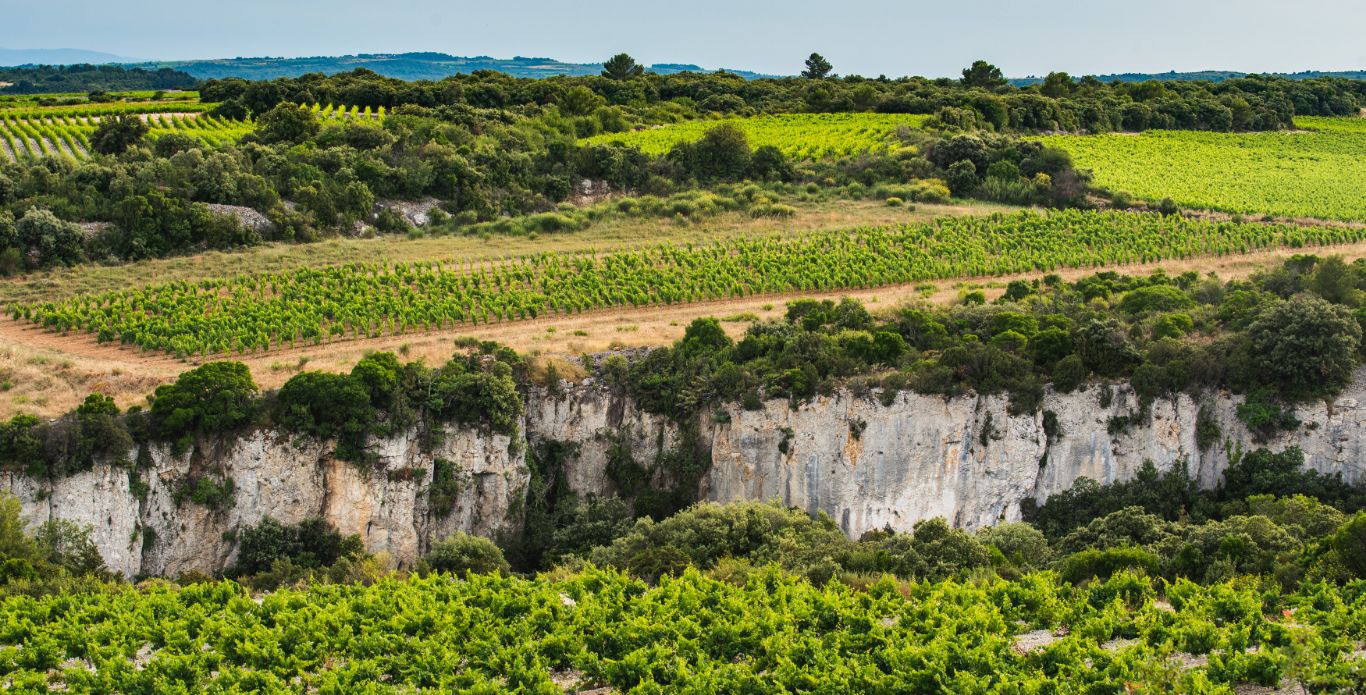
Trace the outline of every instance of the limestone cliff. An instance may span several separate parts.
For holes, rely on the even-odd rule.
[[[635,407],[630,399],[591,381],[550,392],[532,391],[520,430],[531,445],[548,439],[578,444],[564,471],[571,489],[588,495],[613,492],[606,465],[617,444],[646,465],[694,431],[713,462],[698,494],[712,500],[774,499],[811,512],[826,512],[850,535],[886,525],[905,530],[919,520],[940,515],[968,529],[1017,518],[1024,498],[1042,501],[1084,476],[1106,483],[1130,478],[1146,459],[1164,469],[1184,459],[1203,486],[1216,483],[1234,451],[1258,446],[1236,417],[1237,397],[1214,393],[1197,400],[1185,395],[1153,403],[1145,417],[1127,386],[1093,387],[1070,394],[1048,394],[1038,412],[1013,417],[1003,396],[936,397],[902,393],[885,406],[878,397],[840,392],[794,408],[777,399],[754,411],[731,406],[686,428]],[[112,464],[57,480],[35,480],[17,473],[0,474],[0,486],[20,497],[29,522],[61,517],[89,525],[109,567],[128,576],[220,571],[234,560],[236,531],[270,516],[288,523],[320,515],[346,533],[359,533],[370,551],[389,553],[398,564],[411,563],[432,541],[457,530],[486,535],[516,530],[529,473],[525,441],[476,429],[451,429],[430,452],[420,447],[416,432],[370,442],[379,464],[367,471],[332,457],[330,444],[261,429],[227,442],[208,442],[178,457],[167,447],[153,447],[140,458],[151,465],[139,473]],[[1366,476],[1365,372],[1333,403],[1319,403],[1299,408],[1300,428],[1264,445],[1272,449],[1300,446],[1309,467],[1357,481]],[[185,481],[204,476],[233,484],[231,501],[214,511],[175,494]],[[459,495],[450,510],[431,510],[427,490],[436,460],[450,461],[459,473]],[[1202,403],[1222,436],[1205,450],[1197,446],[1196,425]],[[1136,416],[1128,428],[1111,427],[1115,417]]]

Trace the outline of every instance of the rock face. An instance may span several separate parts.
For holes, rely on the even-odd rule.
[[[1235,416],[1239,398],[1215,393],[1197,400],[1185,395],[1154,402],[1145,416],[1128,386],[1095,386],[1070,394],[1047,394],[1038,413],[1011,416],[1005,396],[939,397],[900,393],[885,406],[877,396],[839,392],[792,409],[786,401],[770,401],[752,412],[733,406],[684,428],[666,418],[641,411],[630,399],[592,382],[530,394],[519,438],[473,429],[450,429],[429,452],[414,432],[370,442],[379,463],[369,472],[333,458],[331,444],[263,429],[227,442],[210,442],[177,457],[168,447],[153,447],[141,457],[148,465],[137,473],[113,464],[57,480],[36,480],[17,473],[0,473],[0,486],[18,496],[30,524],[58,517],[89,525],[109,567],[128,576],[221,571],[235,560],[236,532],[269,516],[288,523],[319,515],[347,534],[358,533],[370,551],[388,553],[397,565],[410,564],[437,539],[458,530],[487,536],[517,530],[530,472],[526,452],[551,441],[569,443],[574,453],[563,462],[567,484],[579,494],[612,494],[609,462],[625,455],[646,467],[693,435],[712,461],[698,494],[715,501],[770,500],[831,516],[850,535],[885,526],[905,530],[921,519],[943,516],[959,527],[976,528],[1019,517],[1022,500],[1043,501],[1085,476],[1105,484],[1131,478],[1146,459],[1165,470],[1183,460],[1202,485],[1214,486],[1238,449],[1301,447],[1308,467],[1356,481],[1366,478],[1366,371],[1336,401],[1299,408],[1300,429],[1258,445]],[[433,510],[427,490],[439,458],[456,469],[460,489],[450,509]],[[230,502],[210,510],[185,497],[184,483],[204,477],[233,485]],[[1202,450],[1195,436],[1202,406],[1219,431],[1218,441]]]
[[[439,209],[440,201],[435,198],[427,198],[416,201],[379,201],[374,206],[376,215],[383,210],[389,210],[398,214],[410,225],[414,227],[424,227],[431,219],[431,214],[433,210]]]
[[[509,503],[524,493],[528,472],[509,437],[466,430],[450,431],[430,453],[421,449],[414,433],[374,442],[379,464],[370,472],[331,457],[332,446],[271,431],[257,431],[239,439],[203,445],[195,451],[176,457],[167,446],[150,448],[151,465],[136,473],[123,466],[97,466],[92,470],[56,480],[38,481],[14,473],[0,475],[0,484],[22,499],[25,516],[32,525],[58,517],[93,526],[92,536],[110,569],[128,576],[219,572],[235,560],[234,533],[269,516],[288,524],[319,515],[346,534],[358,533],[370,551],[388,553],[398,564],[410,563],[435,539],[459,530],[488,536],[517,526],[518,519],[510,513]],[[437,458],[451,462],[459,473],[460,490],[453,507],[439,514],[429,508],[427,490]],[[181,491],[186,482],[202,476],[217,482],[232,481],[231,503],[215,510],[194,503]]]
[[[250,207],[209,203],[204,206],[217,215],[233,218],[248,229],[259,234],[268,235],[275,231],[275,224],[264,214]]]

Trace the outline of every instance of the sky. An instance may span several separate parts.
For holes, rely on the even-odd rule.
[[[796,74],[809,53],[822,52],[840,74],[949,76],[979,57],[994,62],[1009,76],[1041,75],[1053,70],[1082,74],[1220,69],[1250,72],[1366,69],[1366,0],[1156,0],[1116,2],[1109,0],[883,0],[692,0],[683,3],[648,0],[483,0],[151,0],[0,0],[0,48],[74,48],[101,51],[132,58],[161,60],[250,56],[295,56],[428,51],[467,55],[549,57],[570,62],[596,62],[623,50],[645,64],[678,62],[782,74]]]

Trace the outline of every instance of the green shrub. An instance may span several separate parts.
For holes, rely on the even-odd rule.
[[[419,563],[419,573],[441,572],[462,576],[468,573],[481,574],[495,573],[508,574],[511,569],[501,549],[488,539],[458,532],[434,544],[428,553],[423,555]]]
[[[1158,567],[1158,557],[1140,548],[1128,547],[1102,549],[1087,549],[1068,556],[1061,561],[1059,568],[1059,576],[1063,581],[1075,584],[1091,579],[1106,579],[1123,570],[1140,570],[1149,574],[1156,574]]]
[[[452,512],[461,492],[461,480],[456,465],[442,458],[436,458],[433,463],[433,471],[432,480],[428,488],[428,495],[429,509],[439,518],[445,518]]]
[[[1258,381],[1276,389],[1283,395],[1293,399],[1308,399],[1337,393],[1349,383],[1358,364],[1358,351],[1361,345],[1362,329],[1349,310],[1312,296],[1297,296],[1265,309],[1248,329],[1254,373]]]
[[[1090,373],[1079,355],[1071,354],[1059,360],[1053,370],[1052,376],[1054,388],[1061,393],[1071,393],[1084,384]]]
[[[1331,544],[1339,562],[1356,578],[1366,578],[1366,513],[1358,512],[1354,517],[1342,525],[1332,538]]]
[[[1016,567],[1027,570],[1046,568],[1052,559],[1053,551],[1043,533],[1026,523],[1020,522],[1000,523],[977,531],[976,538],[983,544],[999,550],[1004,558]]]
[[[256,525],[245,527],[239,531],[237,561],[232,573],[237,576],[252,575],[269,570],[276,560],[287,560],[302,567],[311,569],[331,566],[340,559],[359,556],[364,549],[359,535],[342,536],[336,529],[320,518],[310,518],[293,525],[285,525],[268,516]]]
[[[1263,443],[1280,432],[1293,430],[1299,426],[1300,422],[1295,416],[1293,409],[1286,409],[1279,401],[1270,389],[1260,389],[1246,395],[1244,402],[1237,405],[1236,412],[1238,419],[1244,423],[1253,434],[1256,442]]]
[[[215,434],[229,432],[250,422],[255,414],[257,406],[256,396],[257,388],[246,365],[236,362],[211,362],[181,374],[175,383],[158,387],[152,399],[151,412],[158,433],[163,437],[174,439],[190,434]]]

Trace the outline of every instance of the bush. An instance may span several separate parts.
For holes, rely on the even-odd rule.
[[[721,557],[748,558],[756,562],[777,562],[790,569],[801,570],[805,565],[804,553],[814,548],[849,546],[849,540],[827,519],[816,520],[802,512],[760,502],[724,504],[701,503],[658,522],[648,519],[639,520],[629,533],[615,540],[611,545],[594,549],[589,558],[596,564],[617,567],[645,578],[657,578],[663,570],[688,564],[709,570]]]
[[[1283,497],[1299,494],[1311,496],[1345,511],[1366,510],[1366,489],[1355,487],[1345,482],[1340,474],[1327,475],[1303,468],[1305,454],[1295,446],[1278,453],[1262,449],[1235,456],[1225,471],[1223,482],[1216,492],[1220,501],[1240,500],[1256,495],[1268,494]]]
[[[1332,547],[1340,564],[1356,578],[1366,579],[1366,513],[1359,512],[1350,520],[1342,525],[1332,538]]]
[[[1044,534],[1027,523],[1016,522],[1012,523],[1002,523],[980,530],[977,534],[978,541],[999,551],[1006,560],[1016,567],[1026,570],[1042,569],[1048,565],[1053,553]]]
[[[1161,473],[1151,461],[1146,460],[1132,480],[1103,486],[1088,478],[1080,478],[1067,491],[1052,495],[1043,506],[1036,507],[1027,499],[1023,509],[1025,521],[1032,523],[1052,539],[1060,539],[1079,527],[1086,526],[1110,514],[1133,506],[1170,522],[1201,510],[1210,502],[1203,498],[1184,460]]]
[[[1173,311],[1191,306],[1193,302],[1188,295],[1175,285],[1157,284],[1138,288],[1126,293],[1120,302],[1119,307],[1122,311],[1131,314],[1139,314],[1157,311]]]
[[[1297,296],[1289,300],[1274,305],[1262,312],[1248,330],[1254,369],[1260,380],[1290,398],[1307,399],[1326,396],[1338,392],[1350,382],[1358,362],[1357,357],[1363,330],[1348,309],[1311,296]]]
[[[322,438],[335,438],[338,442],[338,457],[356,461],[364,444],[364,437],[375,417],[366,385],[362,380],[349,375],[319,372],[303,372],[291,378],[279,391],[275,402],[274,419],[280,426]]]
[[[1292,431],[1300,425],[1299,420],[1295,417],[1294,410],[1284,408],[1273,392],[1267,389],[1259,389],[1247,395],[1244,401],[1237,406],[1236,415],[1249,429],[1258,443],[1263,443],[1283,431]]]
[[[969,197],[977,189],[979,182],[975,166],[971,161],[961,160],[949,166],[945,180],[954,197]]]
[[[229,432],[251,421],[256,411],[256,386],[246,366],[237,362],[212,362],[183,373],[175,383],[158,387],[153,397],[151,411],[157,431],[162,437],[175,438],[194,433],[204,434]]]
[[[1156,574],[1158,567],[1158,557],[1140,548],[1128,547],[1104,549],[1088,549],[1070,555],[1062,560],[1059,567],[1059,576],[1063,581],[1074,584],[1096,578],[1105,579],[1123,570],[1141,570],[1149,574]]]
[[[121,154],[142,141],[151,128],[139,116],[132,114],[114,114],[101,117],[95,130],[90,137],[90,145],[92,150],[100,154],[113,155]]]
[[[1052,375],[1054,388],[1061,393],[1071,393],[1084,384],[1090,373],[1079,355],[1071,354],[1058,361]]]
[[[670,154],[672,158],[681,163],[687,173],[700,181],[728,180],[733,181],[741,179],[750,168],[753,156],[746,134],[735,126],[723,123],[709,130],[695,143],[679,143]]]
[[[269,570],[277,560],[285,560],[302,567],[311,569],[331,566],[340,559],[360,556],[364,548],[359,535],[343,536],[322,518],[311,518],[294,525],[285,525],[268,516],[256,525],[243,528],[238,535],[239,542],[237,561],[232,573],[236,576],[252,575]]]
[[[441,572],[462,576],[468,573],[482,574],[495,573],[506,575],[511,569],[502,551],[493,542],[487,539],[458,532],[433,545],[430,551],[421,558],[418,571],[422,573]]]

